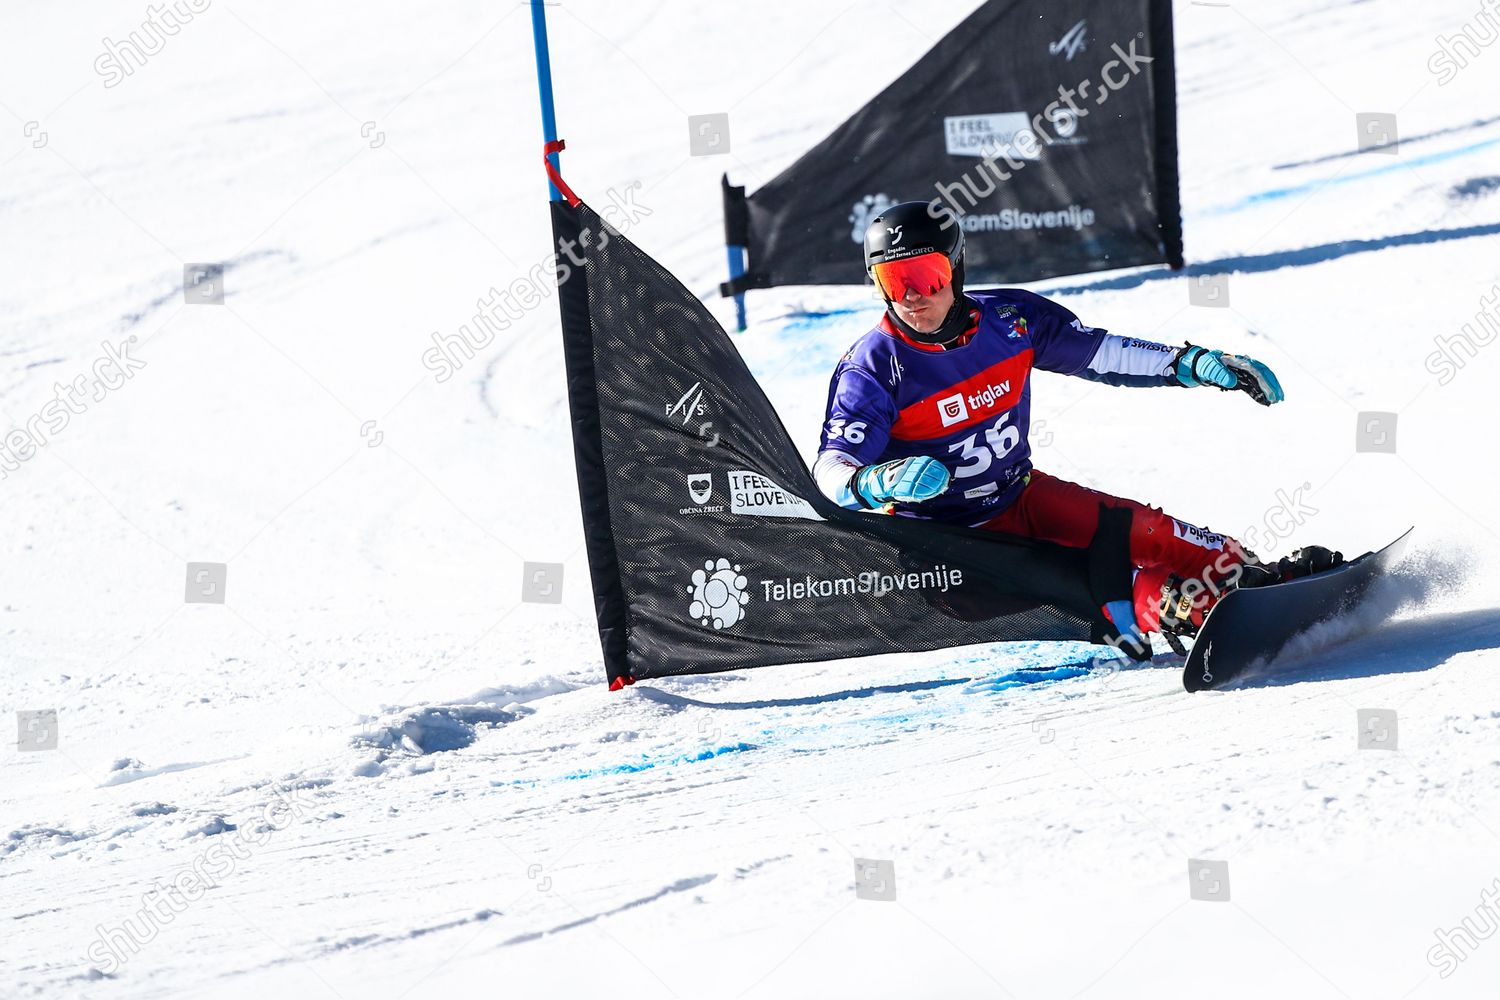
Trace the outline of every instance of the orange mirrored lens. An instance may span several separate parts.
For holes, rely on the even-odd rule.
[[[892,300],[901,300],[909,287],[921,295],[933,295],[952,281],[952,266],[945,254],[935,252],[904,259],[875,264],[872,269],[874,279],[886,298]]]

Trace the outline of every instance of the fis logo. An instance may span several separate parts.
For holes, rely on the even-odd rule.
[[[969,411],[962,393],[957,393],[951,396],[938,400],[937,405],[942,426],[947,427],[967,421],[969,417]]]
[[[668,417],[680,417],[685,426],[694,415],[702,415],[705,411],[705,393],[700,382],[695,382],[692,387],[675,402],[666,406],[664,414]]]
[[[1049,53],[1054,56],[1064,54],[1067,61],[1072,61],[1076,55],[1087,48],[1087,23],[1086,19],[1076,23],[1058,40],[1049,45]]]

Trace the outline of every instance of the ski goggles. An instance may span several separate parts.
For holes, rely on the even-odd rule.
[[[876,284],[886,299],[896,301],[903,299],[908,288],[923,296],[932,295],[952,282],[952,265],[946,254],[939,252],[930,252],[907,258],[877,263],[872,266],[871,272]]]

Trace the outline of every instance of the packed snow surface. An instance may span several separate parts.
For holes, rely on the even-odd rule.
[[[1176,658],[1100,668],[1081,644],[1010,644],[673,679],[606,691],[583,549],[561,361],[527,8],[517,3],[185,4],[142,66],[110,55],[155,17],[144,5],[10,3],[0,49],[0,429],[47,425],[46,439],[0,477],[0,638],[7,745],[0,794],[0,995],[8,997],[1358,997],[1494,997],[1500,978],[1500,549],[1494,407],[1500,369],[1500,46],[1474,45],[1450,81],[1429,66],[1444,39],[1500,22],[1475,0],[1175,4],[1187,275],[1147,269],[1038,283],[1094,326],[1172,344],[1187,340],[1253,355],[1280,373],[1288,401],[1268,410],[1235,393],[1123,390],[1038,373],[1033,388],[1038,467],[1234,534],[1255,529],[1264,555],[1316,542],[1361,554],[1416,526],[1410,559],[1380,593],[1379,616],[1328,625],[1301,640],[1275,674],[1227,691],[1185,695]],[[564,3],[549,7],[565,178],[595,206],[634,200],[629,237],[707,298],[723,275],[719,172],[755,189],[842,121],[974,8],[964,3]],[[832,365],[879,309],[859,287],[752,292],[740,348],[810,460]],[[423,355],[473,321],[493,287],[530,303],[443,379]],[[687,115],[729,112],[730,153],[689,157]],[[1356,152],[1358,113],[1395,114],[1399,152]],[[525,562],[563,564],[559,604],[521,601]],[[1192,280],[1227,273],[1229,308],[1190,306]],[[184,303],[184,281],[223,293],[221,307]],[[77,378],[76,408],[48,407]]]

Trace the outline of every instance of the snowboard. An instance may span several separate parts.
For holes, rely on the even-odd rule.
[[[1210,610],[1184,665],[1183,684],[1188,692],[1217,688],[1241,676],[1248,668],[1261,662],[1270,663],[1294,637],[1317,624],[1356,608],[1374,583],[1400,559],[1412,529],[1407,531],[1383,549],[1371,552],[1322,573],[1264,587],[1235,590],[1225,595]]]

